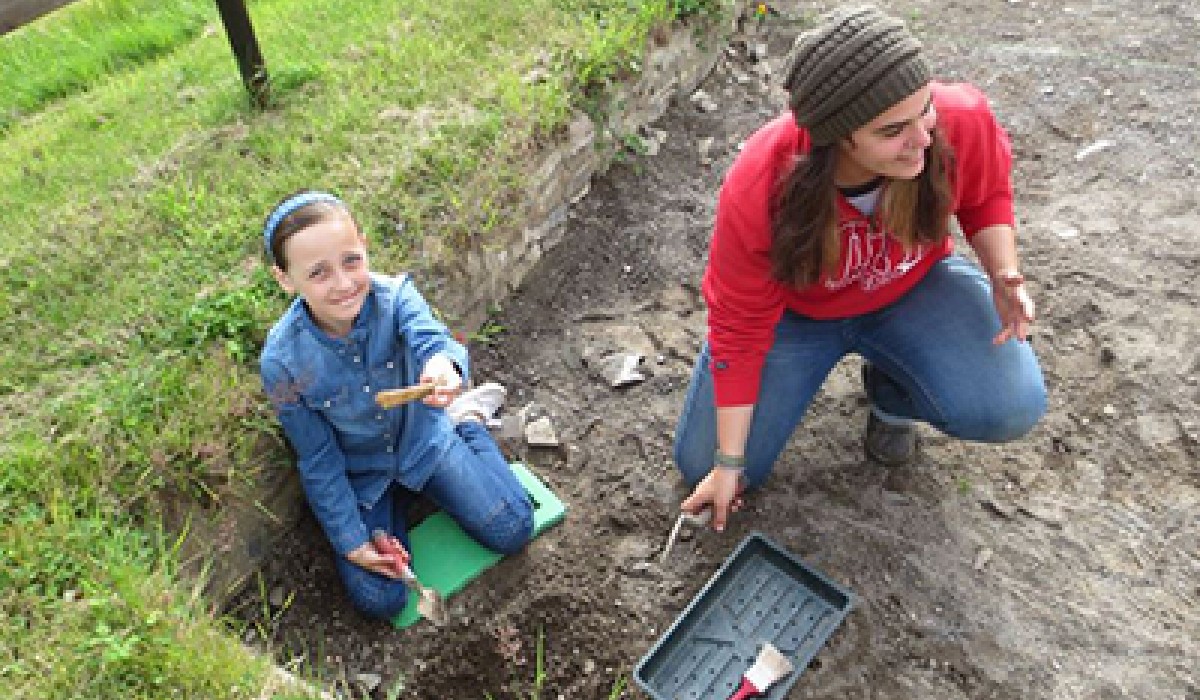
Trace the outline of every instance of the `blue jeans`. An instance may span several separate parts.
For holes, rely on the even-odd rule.
[[[438,463],[422,492],[450,516],[471,536],[487,548],[505,555],[517,552],[529,541],[533,528],[533,507],[528,496],[485,427],[474,421],[465,421],[454,427],[459,439],[451,441],[450,447]],[[358,566],[343,557],[337,557],[337,567],[353,605],[367,616],[390,620],[405,608],[408,591],[399,580],[385,577]],[[394,483],[373,508],[360,511],[367,530],[384,529],[393,534],[409,549],[405,512],[417,494]]]
[[[884,415],[922,421],[951,436],[973,441],[1002,442],[1020,438],[1036,424],[1046,410],[1046,392],[1040,367],[1029,344],[1010,340],[996,347],[991,340],[1001,330],[987,278],[977,267],[957,255],[940,260],[912,290],[889,306],[860,316],[835,320],[815,320],[786,311],[776,328],[774,345],[768,351],[745,452],[746,486],[761,486],[830,370],[847,354],[857,353],[874,367],[871,401]],[[709,351],[706,343],[699,355],[676,432],[675,461],[688,485],[695,485],[711,470],[716,446],[716,419]]]

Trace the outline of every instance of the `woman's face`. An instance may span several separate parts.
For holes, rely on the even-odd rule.
[[[284,254],[288,267],[286,271],[274,265],[272,271],[278,282],[288,293],[302,295],[315,322],[330,335],[340,337],[348,333],[363,304],[370,287],[369,268],[365,241],[348,215],[340,212],[296,232],[284,242]]]
[[[926,85],[906,98],[900,101],[840,142],[836,181],[839,186],[852,186],[865,183],[879,176],[900,179],[911,179],[917,177],[925,167],[926,150],[931,143],[931,132],[937,121],[930,85]]]

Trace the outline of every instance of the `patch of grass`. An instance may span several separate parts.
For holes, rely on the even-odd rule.
[[[54,100],[84,91],[116,73],[132,69],[167,53],[198,35],[207,24],[218,20],[215,4],[208,0],[92,0],[69,5],[57,11],[52,18],[31,22],[0,39],[0,84],[6,87],[0,94],[0,132],[22,116],[33,114]]]
[[[3,567],[0,571],[0,669],[7,699],[72,697],[139,698],[184,697],[227,698],[251,697],[258,687],[267,662],[248,655],[239,643],[202,610],[198,597],[180,589],[165,564],[172,559],[162,551],[163,542],[136,529],[113,523],[110,516],[93,511],[74,513],[74,503],[63,500],[42,511],[29,504],[3,526]]]
[[[287,303],[263,268],[259,232],[263,215],[281,194],[306,186],[326,187],[347,199],[371,242],[375,267],[388,273],[423,267],[415,253],[430,237],[461,245],[519,221],[532,153],[559,133],[592,93],[635,67],[650,28],[683,13],[669,2],[531,0],[524,3],[344,0],[256,0],[249,7],[273,82],[273,105],[265,113],[251,110],[223,31],[206,32],[217,16],[209,0],[86,0],[0,39],[0,120],[8,120],[0,132],[0,313],[6,339],[0,351],[0,673],[6,698],[256,697],[266,665],[246,654],[175,575],[175,548],[157,536],[157,497],[166,490],[212,506],[252,485],[261,466],[287,463],[285,450],[262,453],[262,444],[281,445],[257,377],[256,356],[268,328]],[[524,80],[535,67],[548,71],[545,80]]]

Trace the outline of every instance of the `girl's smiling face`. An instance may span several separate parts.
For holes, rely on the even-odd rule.
[[[339,211],[293,233],[283,244],[287,269],[272,265],[272,272],[282,288],[290,294],[299,294],[306,302],[313,319],[320,328],[333,337],[342,337],[349,333],[370,288],[369,267],[365,240],[347,213]]]

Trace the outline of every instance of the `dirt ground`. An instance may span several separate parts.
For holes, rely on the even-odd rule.
[[[855,592],[857,605],[792,689],[792,698],[1200,699],[1200,421],[1198,137],[1200,6],[1190,2],[994,0],[880,3],[911,21],[939,75],[982,86],[1013,138],[1023,264],[1041,310],[1033,339],[1051,389],[1051,411],[1028,438],[1003,446],[964,444],[923,428],[923,453],[909,468],[887,469],[865,459],[860,444],[866,409],[855,357],[836,368],[768,483],[722,535],[704,533],[682,542],[664,566],[656,560],[685,491],[671,461],[672,434],[705,322],[698,290],[718,185],[741,140],[784,106],[782,91],[762,88],[753,63],[736,41],[702,87],[720,106],[708,114],[683,101],[653,125],[669,134],[658,154],[638,156],[600,176],[570,215],[568,235],[503,307],[496,320],[508,329],[494,344],[473,347],[477,380],[496,379],[510,387],[509,414],[531,403],[553,419],[564,447],[547,451],[505,442],[514,459],[526,461],[570,506],[567,519],[450,599],[456,621],[440,631],[425,623],[401,632],[360,618],[345,601],[319,528],[307,519],[264,573],[265,589],[295,596],[268,627],[281,663],[301,657],[349,677],[364,673],[383,676],[376,698],[403,677],[406,698],[530,697],[539,629],[545,641],[543,698],[606,699],[618,676],[627,675],[746,533],[760,531]],[[599,348],[645,352],[647,381],[614,391],[582,361]],[[777,23],[771,28],[769,62],[778,83],[797,24]],[[832,5],[778,4],[792,17]],[[714,137],[710,164],[702,164],[697,142]]]

